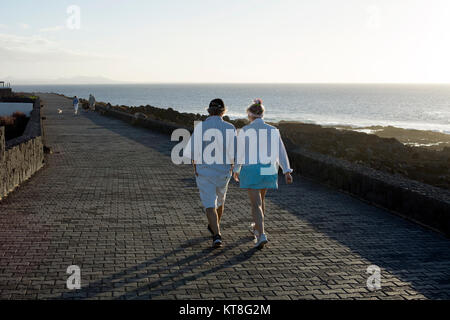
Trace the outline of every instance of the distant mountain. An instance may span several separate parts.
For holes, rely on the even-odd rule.
[[[69,84],[116,84],[121,82],[114,80],[105,77],[99,76],[95,77],[85,76],[77,76],[75,77],[64,77],[56,79],[54,83]]]
[[[0,77],[0,81],[10,82],[12,86],[13,85],[17,85],[40,84],[44,85],[47,84],[75,84],[73,85],[80,84],[112,84],[127,83],[124,81],[120,82],[120,81],[113,80],[105,77],[99,76],[83,76],[67,77],[63,77],[55,79],[44,79],[28,78],[30,79],[17,78],[10,76],[4,78]]]

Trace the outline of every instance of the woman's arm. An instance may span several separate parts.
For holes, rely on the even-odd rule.
[[[280,165],[282,169],[284,174],[288,173],[292,173],[293,171],[290,166],[290,164],[287,152],[284,144],[280,134],[279,141],[279,159]]]
[[[194,171],[195,176],[198,177],[197,168],[195,161],[192,160],[192,163]]]
[[[233,176],[235,181],[238,182],[239,182],[239,177],[242,166],[243,165],[237,164],[236,164],[233,169]]]
[[[291,174],[293,171],[290,166],[290,164],[287,152],[284,144],[280,134],[279,141],[279,157],[280,165],[282,169],[285,176],[286,185],[287,184],[292,184],[293,182],[293,178]]]

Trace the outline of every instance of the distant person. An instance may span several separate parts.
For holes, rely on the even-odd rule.
[[[96,102],[95,97],[91,94],[90,93],[89,100],[89,106],[92,111],[95,111],[95,106]]]
[[[79,104],[79,100],[77,96],[75,96],[73,100],[73,104],[75,115],[79,114],[78,113]]]
[[[264,229],[265,203],[265,198],[268,189],[278,189],[278,176],[279,166],[281,165],[285,178],[287,184],[293,184],[293,179],[291,175],[293,170],[290,167],[288,156],[283,142],[276,128],[265,123],[263,119],[265,110],[261,99],[257,99],[248,107],[247,112],[250,123],[242,128],[237,137],[239,149],[241,149],[242,158],[239,156],[240,150],[238,150],[238,163],[234,168],[234,179],[240,183],[240,189],[247,189],[251,204],[254,222],[249,229],[255,238],[255,248],[262,249],[268,242],[267,236]],[[268,160],[265,164],[261,158],[261,153],[268,156],[274,154],[274,161]],[[264,152],[260,153],[262,145],[266,146]],[[250,139],[250,133],[254,133],[253,137],[254,141]],[[255,161],[250,162],[253,154]],[[278,154],[274,151],[278,149]],[[272,145],[274,143],[279,145]]]
[[[221,99],[214,99],[210,104],[208,109],[209,117],[194,128],[194,131],[185,149],[185,156],[192,160],[197,185],[199,190],[202,203],[206,210],[206,214],[208,221],[208,229],[213,237],[213,247],[217,248],[222,246],[222,238],[220,228],[220,224],[224,211],[224,206],[229,183],[232,176],[232,163],[234,163],[234,149],[236,137],[236,130],[233,125],[223,120],[223,117],[227,110],[224,103]],[[206,161],[203,157],[206,147],[216,142],[207,142],[203,141],[204,136],[211,132],[220,133],[224,139],[217,143],[218,148],[215,152],[221,153],[222,158],[217,161],[211,162]],[[228,134],[228,144],[224,142]],[[199,141],[198,146],[194,146],[196,141]]]

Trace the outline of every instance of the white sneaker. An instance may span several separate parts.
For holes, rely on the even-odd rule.
[[[262,249],[268,242],[268,240],[266,234],[262,233],[260,237],[256,239],[255,247],[254,248],[258,249]]]
[[[254,239],[258,238],[259,234],[258,230],[255,229],[255,223],[252,223],[249,228],[250,233],[256,238]]]

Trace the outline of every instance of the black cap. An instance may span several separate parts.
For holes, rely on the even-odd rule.
[[[219,109],[225,110],[225,105],[222,99],[215,99],[210,102],[209,109]]]

